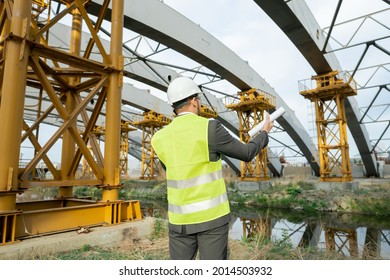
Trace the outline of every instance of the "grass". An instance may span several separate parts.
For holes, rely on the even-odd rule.
[[[119,246],[107,248],[99,247],[95,247],[85,244],[81,249],[43,256],[41,259],[68,260],[169,260],[168,235],[167,224],[165,220],[156,218],[153,231],[149,239],[143,240],[139,240],[135,242],[131,242],[125,241]],[[260,230],[253,236],[239,240],[229,240],[228,250],[230,260],[327,260],[331,259],[335,260],[348,259],[352,259],[341,255],[331,253],[312,247],[300,248],[302,247],[294,248],[288,235],[288,231],[284,232],[279,240],[270,240],[265,233]]]

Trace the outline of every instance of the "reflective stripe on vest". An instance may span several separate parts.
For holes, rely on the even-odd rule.
[[[184,180],[167,180],[167,183],[168,187],[178,189],[183,189],[205,184],[209,183],[222,178],[222,170],[218,170],[218,171],[208,174],[201,175],[190,179]]]
[[[178,214],[188,214],[197,212],[210,209],[216,207],[225,202],[228,201],[228,197],[226,193],[224,193],[221,195],[216,197],[209,200],[199,202],[185,205],[183,206],[174,205],[170,204],[168,206],[168,211]]]

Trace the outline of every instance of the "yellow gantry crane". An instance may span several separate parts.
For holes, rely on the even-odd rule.
[[[90,135],[96,139],[96,143],[95,144],[96,146],[100,146],[100,143],[105,133],[104,127],[102,126],[95,125],[92,131],[92,135]],[[81,168],[82,166],[81,174],[82,178],[87,178],[92,176],[93,174],[92,170],[85,157],[83,155],[81,162]],[[91,142],[88,146],[89,151],[96,161],[97,157],[101,157],[101,154],[99,149],[93,149],[91,143],[95,143],[91,141]]]
[[[250,142],[250,137],[248,133],[252,128],[261,122],[264,118],[264,111],[267,110],[274,109],[276,105],[275,97],[269,94],[256,89],[252,89],[244,91],[238,93],[238,98],[233,99],[229,98],[225,103],[227,108],[236,111],[238,115],[239,122],[240,140],[245,143]],[[267,164],[267,151],[265,147],[251,162],[241,162],[241,171],[240,180],[245,181],[260,181],[269,180]]]
[[[111,225],[125,221],[141,219],[140,202],[135,200],[125,201],[119,198],[119,189],[123,187],[120,181],[120,169],[121,101],[123,81],[123,21],[117,20],[123,17],[123,0],[105,0],[96,19],[89,18],[87,0],[72,0],[60,1],[66,5],[60,13],[52,15],[50,7],[52,1],[22,0],[0,0],[0,12],[2,16],[0,23],[0,130],[4,132],[0,134],[0,153],[2,157],[0,164],[0,245],[16,242],[26,236],[71,230],[82,226]],[[58,188],[58,194],[51,199],[37,202],[17,202],[17,195],[37,186]],[[71,21],[72,26],[69,35],[69,49],[59,48],[50,39],[49,34],[63,19]],[[97,187],[102,189],[102,198],[98,201],[78,200],[72,192],[75,186]],[[55,112],[59,125],[49,140],[43,143],[38,134],[39,127]],[[92,131],[99,117],[104,117],[105,126],[105,140],[104,153],[96,158],[100,151]],[[112,17],[110,32],[111,38],[109,47],[102,43],[99,31],[107,13]],[[31,143],[35,150],[32,158],[23,167],[19,166],[21,146],[26,141]],[[40,162],[44,163],[53,178],[49,180],[32,178],[31,174]],[[75,176],[83,156],[91,169],[92,178],[85,180]],[[25,101],[29,94],[33,94],[39,103],[36,116],[25,112]],[[50,157],[50,149],[61,139],[60,165],[55,165]],[[78,127],[84,132],[81,136]],[[87,114],[87,106],[91,114]]]
[[[120,151],[119,166],[121,174],[122,175],[126,175],[128,172],[128,164],[129,144],[129,140],[128,136],[130,131],[133,131],[137,129],[135,128],[130,126],[130,121],[126,121],[122,120],[121,123],[121,130],[120,147]]]
[[[119,163],[120,173],[122,176],[127,175],[128,171],[128,164],[129,142],[129,138],[128,136],[130,131],[136,130],[136,128],[130,127],[130,121],[121,120],[121,125],[120,149]],[[86,159],[83,156],[82,163],[82,176],[85,177],[89,175],[92,171]],[[93,133],[96,137],[99,142],[104,135],[105,131],[104,127],[100,126],[94,126]],[[92,155],[94,155],[90,145],[88,147]]]
[[[311,77],[311,81],[315,81],[315,89],[308,80],[300,81],[300,94],[313,102],[315,107],[320,167],[320,181],[332,182],[344,182],[352,180],[352,176],[347,135],[347,121],[345,111],[345,100],[348,96],[352,96],[357,94],[356,82],[346,73],[340,73],[336,70],[328,73]]]
[[[254,219],[250,218],[245,218],[240,218],[241,222],[242,222],[243,232],[244,239],[245,238],[252,238],[256,236],[261,236],[269,240],[271,239],[272,226],[271,225],[271,218],[266,217],[266,218],[259,217],[259,218]]]
[[[171,122],[170,118],[162,114],[157,113],[152,110],[143,113],[142,119],[135,117],[133,121],[133,125],[141,128],[143,133],[142,134],[142,148],[141,175],[140,179],[147,180],[156,180],[159,175],[161,175],[162,171],[161,166],[157,157],[151,145],[151,140],[154,134],[160,129]]]
[[[218,114],[216,108],[212,106],[202,104],[201,107],[200,117],[201,116],[207,118],[217,118],[218,116]]]
[[[342,228],[324,226],[324,230],[325,234],[326,252],[334,252],[348,256],[356,257],[359,255],[358,250],[358,246],[357,233],[356,228]]]
[[[50,3],[50,1],[40,0],[33,0],[32,3],[32,14],[33,18],[34,18],[38,17],[41,13],[47,9]]]

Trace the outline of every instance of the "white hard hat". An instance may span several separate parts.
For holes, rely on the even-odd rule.
[[[197,85],[192,79],[185,77],[178,77],[171,82],[168,87],[167,94],[168,101],[171,105],[176,102],[180,101],[186,98],[196,94],[202,93],[200,89]]]

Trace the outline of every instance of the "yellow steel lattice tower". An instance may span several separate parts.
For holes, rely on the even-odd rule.
[[[88,163],[88,162],[84,156],[83,155],[81,162],[81,168],[82,166],[81,174],[82,178],[88,178],[93,176],[93,174],[92,169]],[[92,128],[92,133],[96,139],[97,142],[100,147],[100,142],[105,133],[104,127],[96,125],[95,125],[93,129]],[[88,144],[88,149],[95,160],[96,162],[96,156],[93,151],[91,144]]]
[[[338,228],[326,227],[324,229],[325,234],[326,250],[329,252],[334,252],[347,256],[358,257],[358,247],[357,234],[356,229]]]
[[[209,105],[203,105],[202,103],[201,107],[200,116],[207,118],[217,118],[218,116],[218,115],[217,111],[215,107],[207,106]]]
[[[130,126],[130,121],[121,120],[121,128],[120,147],[119,166],[121,175],[126,175],[128,170],[128,152],[129,148],[128,141],[128,133],[136,129]],[[83,156],[82,163],[82,176],[85,177],[90,175],[92,171],[88,163]],[[102,136],[104,136],[105,132],[104,128],[100,126],[95,126],[92,132],[100,142]],[[91,153],[93,156],[93,152],[90,145],[88,146]]]
[[[117,19],[123,18],[124,8],[123,0],[104,1],[99,10],[97,16],[90,18],[88,1],[62,0],[66,5],[61,5],[55,14],[50,7],[52,0],[9,0],[0,2],[0,10],[2,17],[0,28],[0,93],[1,97],[0,112],[0,130],[8,132],[0,134],[0,146],[2,158],[0,164],[0,245],[13,242],[25,236],[55,232],[68,231],[77,227],[119,223],[142,218],[139,201],[133,200],[125,201],[119,198],[119,189],[123,187],[120,181],[119,159],[120,147],[121,100],[123,85],[123,21]],[[39,213],[33,210],[36,201],[18,203],[16,195],[34,186],[45,187],[58,187],[58,194],[53,199],[46,199],[39,202]],[[73,191],[75,186],[97,187],[102,189],[101,200],[77,199]],[[39,137],[39,127],[53,117],[57,117],[59,125],[49,139]],[[106,124],[104,138],[104,151],[101,151],[92,131],[100,116]],[[20,152],[24,141],[31,143],[34,149],[34,154],[23,167],[19,166]],[[110,26],[110,44],[104,44],[100,35],[100,29],[104,20],[110,20],[106,15],[109,8],[112,20]],[[91,178],[76,178],[76,173],[83,156],[91,169]],[[33,177],[36,167],[42,162],[52,175],[52,179]],[[48,155],[57,142],[61,142],[60,165],[55,164]],[[58,26],[63,18],[71,20],[69,32]],[[39,100],[32,110],[30,104],[25,101],[33,97]],[[58,36],[49,36],[49,34],[58,34],[68,47],[58,46]]]
[[[264,119],[264,110],[267,110],[275,108],[275,97],[257,89],[249,89],[251,90],[243,91],[238,93],[238,99],[233,99],[233,101],[226,101],[226,107],[237,112],[239,120],[240,140],[245,143],[250,142],[250,137],[248,133],[250,130]],[[251,162],[245,162],[241,161],[241,174],[240,179],[243,181],[260,181],[269,179],[267,167],[267,151],[265,147]]]
[[[155,154],[154,150],[151,145],[151,140],[154,134],[161,128],[166,125],[170,123],[171,119],[161,114],[159,114],[151,110],[144,113],[142,120],[136,119],[133,121],[133,125],[137,126],[142,128],[142,160],[141,164],[142,166],[141,171],[141,175],[140,179],[149,180],[155,180],[162,173],[161,166],[158,159]]]
[[[261,236],[267,239],[271,238],[272,225],[271,227],[271,219],[267,218],[262,218],[260,217],[255,219],[240,218],[243,228],[243,236],[246,238],[251,238],[255,236]]]
[[[121,123],[121,130],[120,147],[120,151],[119,166],[121,174],[122,175],[126,175],[128,171],[128,150],[129,152],[128,136],[129,132],[137,129],[131,127],[130,125],[130,121],[126,121],[122,120]]]
[[[82,169],[81,172],[81,176],[82,178],[86,178],[90,176],[92,173],[92,171],[85,157],[82,157],[81,164]],[[88,149],[90,150],[91,154],[93,153],[90,145],[88,145]]]
[[[349,154],[349,146],[347,136],[347,121],[345,113],[345,100],[348,96],[357,95],[356,84],[350,76],[344,73],[339,73],[337,70],[332,72],[312,77],[311,81],[315,81],[316,89],[308,85],[308,80],[300,82],[300,94],[314,103],[316,115],[318,145],[320,164],[320,181],[325,181],[344,182],[352,180],[352,175]]]

